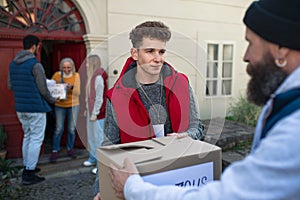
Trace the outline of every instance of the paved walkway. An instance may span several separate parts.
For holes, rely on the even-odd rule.
[[[95,179],[95,175],[91,173],[92,167],[85,167],[81,164],[88,158],[88,152],[83,149],[76,149],[77,157],[78,158],[72,159],[66,156],[67,152],[66,151],[60,152],[59,157],[56,163],[49,163],[49,156],[51,156],[47,154],[41,156],[38,166],[41,170],[38,175],[44,176],[46,180],[38,184],[26,186],[21,185],[21,177],[13,180],[14,184],[20,187],[20,190],[15,194],[15,199],[26,200],[56,200],[60,199],[69,200],[88,200],[93,198],[93,186]],[[21,159],[16,159],[17,165],[21,165]]]
[[[18,193],[17,199],[28,200],[76,200],[89,200],[93,199],[92,187],[94,183],[94,179],[95,175],[94,175],[89,172],[83,172],[81,173],[72,173],[64,174],[63,176],[59,176],[55,178],[50,178],[46,176],[46,180],[44,182],[30,186],[21,186],[21,190]]]
[[[19,185],[21,189],[16,195],[16,199],[25,200],[56,200],[60,199],[69,200],[90,200],[93,196],[93,187],[95,176],[90,172],[93,167],[83,167],[82,162],[88,157],[88,152],[85,150],[76,149],[77,155],[78,155],[76,159],[71,159],[66,156],[66,152],[61,153],[57,163],[53,164],[49,163],[49,155],[44,155],[40,158],[39,165],[41,169],[40,175],[45,176],[46,180],[39,184],[28,186],[22,186],[20,183],[21,179],[14,180],[14,184]],[[206,142],[212,143],[222,147],[223,153],[223,168],[227,167],[233,161],[242,159],[250,150],[250,145],[253,135],[254,128],[245,126],[234,122],[228,121],[224,123],[220,120],[216,120],[203,122],[207,131]],[[17,162],[21,165],[21,160],[18,158]],[[222,134],[218,134],[221,130]]]

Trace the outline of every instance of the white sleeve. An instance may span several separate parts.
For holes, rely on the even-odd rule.
[[[213,181],[198,189],[184,188],[176,188],[176,186],[169,186],[157,187],[145,182],[137,175],[130,176],[125,185],[124,191],[126,199],[142,199],[146,200],[171,199],[178,199],[221,200],[225,199],[236,200],[251,200],[280,199],[297,200],[300,196],[300,158],[299,154],[300,150],[299,130],[300,110],[294,113],[278,122],[269,132],[267,137],[263,139],[254,151],[244,159],[234,163],[227,167],[222,176],[220,181]]]
[[[124,189],[125,200],[168,200],[166,199],[173,200],[183,200],[181,199],[189,200],[193,200],[198,199],[195,197],[199,197],[199,190],[196,188],[188,188],[190,189],[173,186],[161,186],[159,187],[143,181],[141,177],[138,175],[131,175],[127,180]]]
[[[104,81],[101,75],[100,75],[96,77],[95,82],[95,89],[96,95],[94,105],[91,116],[97,116],[99,114],[101,107],[103,103],[104,84]]]

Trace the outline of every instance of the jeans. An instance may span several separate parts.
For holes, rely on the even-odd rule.
[[[17,112],[17,114],[18,118],[22,125],[22,127],[24,134],[22,149],[23,163],[27,171],[28,170],[33,170],[35,169],[38,162],[40,152],[42,143],[44,139],[45,134],[46,122],[46,113],[31,113]]]
[[[89,156],[88,161],[92,163],[97,163],[97,158],[96,151],[98,147],[100,147],[103,141],[104,135],[103,137],[104,119],[96,120],[97,121],[92,121],[91,122],[89,113],[87,110],[87,133]]]
[[[65,119],[67,116],[68,122],[67,120],[68,126],[68,133],[67,148],[68,150],[73,149],[75,138],[76,124],[79,108],[79,106],[77,106],[66,108],[55,106],[55,116],[56,126],[54,131],[53,140],[53,146],[52,151],[57,153],[60,149],[60,143],[62,135],[64,131],[64,125]]]

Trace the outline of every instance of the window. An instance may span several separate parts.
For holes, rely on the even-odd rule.
[[[71,0],[29,0],[25,1],[7,0],[0,0],[0,29],[9,29],[12,31],[18,31],[36,33],[46,33],[75,34],[79,34],[81,35],[85,33],[85,29],[83,21],[81,16],[79,12]]]
[[[207,51],[206,74],[206,96],[224,96],[232,94],[232,86],[233,64],[233,56],[234,46],[233,44],[217,43],[207,43]]]

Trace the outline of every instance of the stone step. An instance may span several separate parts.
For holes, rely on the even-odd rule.
[[[77,158],[71,158],[67,156],[67,151],[65,150],[60,151],[58,155],[58,158],[56,163],[50,163],[50,154],[44,154],[40,156],[39,161],[37,167],[41,169],[41,170],[38,174],[38,175],[47,177],[48,178],[59,176],[66,174],[82,172],[90,171],[94,168],[92,167],[86,167],[81,164],[86,160],[87,160],[89,153],[84,149],[75,149],[76,157]],[[17,166],[23,166],[22,161],[22,159],[11,159],[15,161],[14,165]]]
[[[207,120],[203,122],[206,132],[206,136],[204,141],[213,144],[222,148],[222,168],[223,170],[227,167],[232,163],[236,161],[242,160],[245,156],[249,154],[253,138],[255,127],[247,126],[243,124],[231,121],[219,119],[214,119],[213,121]]]
[[[219,121],[215,119],[213,120],[215,121],[206,121],[208,120],[203,121],[206,136],[204,141],[218,146],[224,151],[234,148],[236,146],[241,143],[251,143],[253,138],[254,131],[255,127],[250,127],[236,122],[230,121],[227,120],[222,122],[221,120]]]

